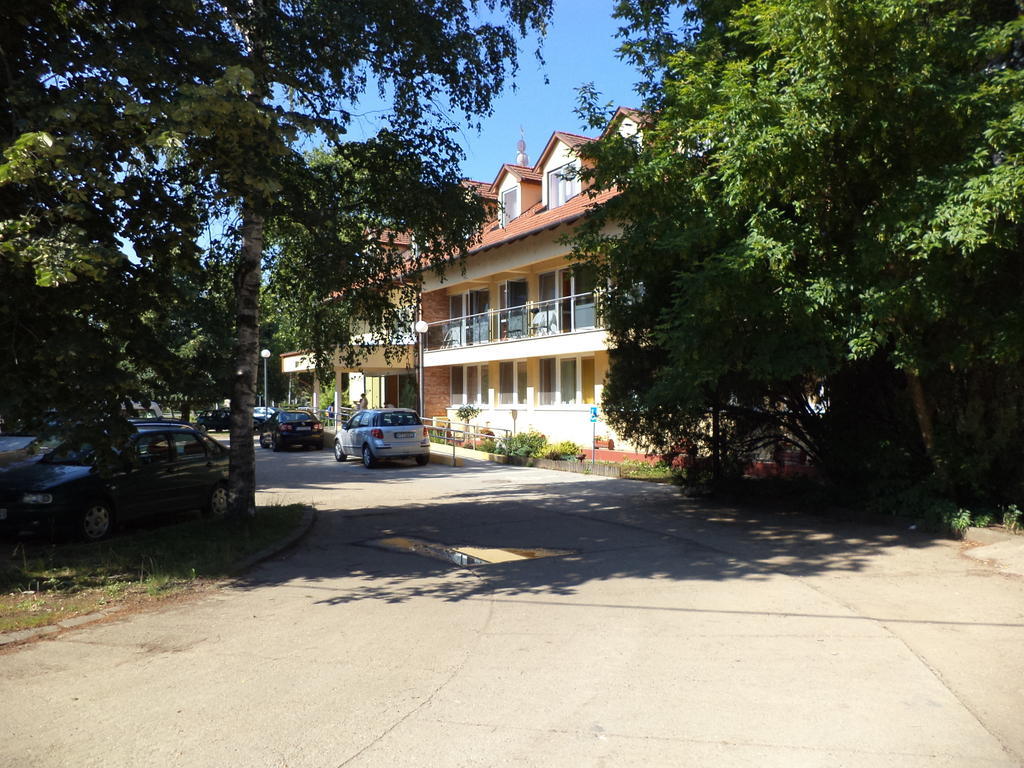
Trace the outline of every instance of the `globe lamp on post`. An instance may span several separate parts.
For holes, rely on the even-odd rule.
[[[267,372],[267,362],[271,354],[270,349],[263,349],[260,353],[260,355],[263,359],[264,376],[263,399],[263,404],[265,408],[268,405]]]

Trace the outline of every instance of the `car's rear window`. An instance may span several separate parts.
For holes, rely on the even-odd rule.
[[[411,412],[387,412],[378,414],[378,426],[386,427],[405,426],[413,426],[421,423],[417,415]]]
[[[278,415],[278,420],[282,422],[289,421],[301,421],[315,418],[313,415],[307,412],[283,412]]]

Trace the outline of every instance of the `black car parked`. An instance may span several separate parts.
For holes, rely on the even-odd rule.
[[[88,445],[57,444],[55,448],[34,453],[26,452],[24,458],[0,468],[0,532],[67,530],[91,541],[108,537],[117,523],[146,516],[188,509],[201,509],[208,514],[223,514],[227,508],[228,450],[189,425],[171,420],[130,420],[136,431],[118,453],[118,465],[105,478],[96,466],[94,450]]]
[[[202,431],[230,431],[231,414],[230,410],[224,409],[215,409],[217,410],[204,411],[199,414],[195,421],[196,426]]]
[[[310,446],[323,450],[324,443],[322,423],[312,413],[305,411],[280,411],[263,423],[259,444],[264,448],[272,448],[275,452],[292,445]]]

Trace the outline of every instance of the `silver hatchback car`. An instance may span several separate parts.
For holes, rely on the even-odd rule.
[[[336,461],[343,462],[350,456],[360,456],[365,467],[372,468],[382,459],[412,457],[421,466],[429,463],[430,441],[426,429],[415,411],[408,409],[386,408],[357,411],[339,430],[334,441],[334,453]]]

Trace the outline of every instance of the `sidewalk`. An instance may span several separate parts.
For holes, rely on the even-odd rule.
[[[968,528],[963,541],[970,545],[963,553],[969,557],[989,564],[1005,573],[1024,577],[1024,534],[1013,534],[1000,529],[986,528]]]

